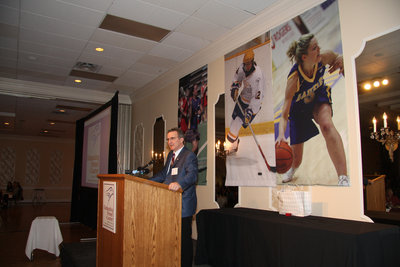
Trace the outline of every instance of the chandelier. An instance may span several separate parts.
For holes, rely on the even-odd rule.
[[[390,159],[393,163],[394,160],[393,157],[393,153],[398,147],[398,143],[400,139],[400,118],[398,115],[396,120],[397,124],[397,131],[392,130],[391,131],[387,125],[387,120],[388,118],[386,113],[384,113],[383,116],[383,127],[379,130],[381,131],[377,131],[377,120],[374,116],[372,121],[373,123],[373,131],[370,136],[372,140],[373,139],[374,139],[384,145],[389,154]]]

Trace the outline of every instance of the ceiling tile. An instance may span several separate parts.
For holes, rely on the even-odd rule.
[[[172,46],[161,44],[159,44],[153,48],[149,53],[150,55],[171,59],[179,62],[183,61],[192,55],[194,52],[189,50]]]
[[[78,6],[86,7],[94,10],[106,12],[109,7],[112,4],[113,0],[59,0],[60,2],[64,2],[72,4]]]
[[[19,10],[15,8],[8,7],[6,6],[0,5],[0,23],[4,23],[10,25],[18,26],[19,20],[18,22],[19,16]]]
[[[102,81],[89,79],[75,76],[68,76],[65,80],[64,85],[67,86],[85,89],[89,89],[102,90],[106,89],[110,84],[113,84],[110,82]],[[79,79],[83,81],[81,83],[77,83],[76,84],[75,79]]]
[[[108,12],[108,14],[151,25],[159,27],[164,29],[171,30],[175,28],[185,20],[188,16],[188,15],[164,8],[140,1],[132,0],[134,1],[116,0],[112,5]]]
[[[179,32],[171,32],[161,43],[165,44],[186,49],[193,51],[197,51],[205,47],[210,44],[210,41],[200,38],[192,36]]]
[[[136,58],[134,53],[133,52],[131,56],[130,54],[130,59],[128,60],[124,58],[108,57],[98,55],[94,55],[90,53],[82,53],[82,54],[78,59],[78,61],[95,64],[102,66],[110,66],[118,68],[124,68],[126,69],[130,67],[140,56],[139,54],[136,54]]]
[[[156,75],[152,75],[140,72],[130,71],[128,71],[114,82],[116,83],[114,84],[119,85],[130,86],[135,88],[139,88],[143,86],[152,80],[156,77]]]
[[[19,5],[20,7],[19,3],[20,3],[19,1],[11,0],[2,0],[0,5],[10,7],[12,8],[19,9]]]
[[[238,25],[242,23],[253,16],[255,16],[250,13],[215,1],[211,1],[195,12],[194,16],[203,20],[208,21],[221,26],[231,29]]]
[[[4,48],[0,48],[0,58],[3,59],[9,59],[13,60],[17,59],[18,54],[16,50],[13,50]]]
[[[2,37],[0,35],[0,47],[12,50],[17,50],[18,44],[17,39],[12,38]]]
[[[189,15],[193,15],[192,14],[206,3],[209,1],[207,0],[192,0],[188,1],[174,0],[167,0],[169,1],[163,0],[142,0],[145,2],[151,3],[151,4],[159,6],[173,10]]]
[[[19,30],[17,26],[10,25],[6,24],[0,23],[0,36],[17,39],[18,38],[18,34]]]
[[[129,49],[144,52],[148,52],[158,43],[153,41],[144,39],[131,36],[127,36],[127,37],[124,44],[123,43],[123,48],[125,48]]]
[[[64,2],[51,0],[37,0],[33,1],[29,0],[22,0],[21,5],[21,10],[33,13],[38,14],[52,18],[57,18],[57,19],[78,24],[85,25],[89,27],[97,27],[101,22],[104,16],[104,12],[94,10],[78,6]]]
[[[39,15],[26,12],[21,12],[21,27],[33,30],[40,29],[41,32],[45,32],[53,34],[58,34],[62,33],[62,36],[66,37],[79,39],[84,40],[88,40],[93,33],[96,28],[94,27],[88,27],[84,25],[79,25],[72,23]]]
[[[29,71],[25,70],[26,71],[21,71],[19,72],[19,76],[24,75],[29,76],[33,76],[39,78],[43,80],[50,80],[58,84],[62,84],[66,78],[66,76],[54,75],[55,74],[45,73],[41,73],[33,71]]]
[[[59,85],[63,85],[64,81],[66,78],[66,76],[61,76],[48,73],[38,72],[24,69],[20,69],[19,71],[18,69],[18,79],[24,80],[37,82],[54,84]]]
[[[136,62],[129,70],[137,72],[141,72],[152,75],[159,75],[168,70],[170,68],[163,68],[158,66],[145,64]]]
[[[4,58],[2,57],[0,61],[0,66],[5,68],[12,69],[16,69],[17,65],[17,59],[15,58]],[[9,70],[6,71],[9,72]]]
[[[20,33],[20,40],[35,43],[43,43],[50,46],[61,47],[65,49],[80,51],[85,47],[87,41],[75,39],[54,34],[46,33],[34,30],[24,29],[26,28],[21,28]]]
[[[168,69],[173,67],[177,65],[179,62],[176,60],[169,59],[156,56],[149,55],[145,55],[138,60],[137,63],[141,63],[154,66],[158,66],[159,67]]]
[[[97,72],[100,74],[105,74],[115,76],[119,76],[123,74],[123,73],[127,70],[123,68],[119,68],[107,65],[105,65],[101,67],[101,69]]]
[[[144,54],[141,52],[123,48],[118,47],[99,43],[95,42],[88,42],[87,45],[84,50],[83,53],[90,54],[97,56],[109,57],[118,58],[122,58],[127,61],[135,61]],[[104,51],[102,52],[98,52],[95,50],[98,46],[104,49]]]
[[[19,62],[31,62],[35,64],[39,64],[52,66],[57,67],[61,66],[63,68],[72,68],[75,63],[75,60],[70,58],[71,59],[63,59],[55,57],[50,57],[46,55],[40,55],[27,52],[24,52],[20,51],[18,57]]]
[[[90,40],[91,41],[115,46],[122,47],[126,40],[126,35],[119,33],[99,28],[97,28],[94,32]]]
[[[178,32],[208,40],[209,41],[214,41],[219,38],[225,33],[228,32],[228,29],[224,27],[205,21],[198,18],[190,17],[185,21],[185,23],[176,28],[175,31]]]
[[[68,49],[60,48],[61,47],[48,46],[44,44],[39,43],[35,43],[23,41],[19,41],[19,48],[21,52],[28,52],[40,55],[45,55],[53,57],[57,57],[61,59],[76,61],[77,58],[79,57],[80,51],[76,51]]]
[[[70,72],[70,68],[66,68],[53,66],[49,65],[41,64],[29,61],[24,58],[19,58],[18,63],[18,68],[25,70],[34,70],[38,72],[48,73],[61,76],[68,76],[69,72]]]
[[[97,43],[102,44],[106,44],[137,51],[144,52],[148,52],[153,46],[157,44],[157,42],[152,41],[127,35],[107,30],[102,29],[98,28],[94,33],[90,40]]]
[[[217,0],[224,3],[228,5],[236,7],[245,11],[252,12],[250,13],[256,14],[265,9],[274,3],[278,1],[279,0],[245,0],[247,1],[239,0]]]

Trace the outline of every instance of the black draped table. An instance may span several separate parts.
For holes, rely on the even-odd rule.
[[[285,267],[290,266],[308,267],[315,266],[320,267],[325,266],[340,267],[351,266],[370,267],[385,266],[400,266],[400,228],[397,226],[313,216],[304,217],[284,216],[276,212],[245,208],[228,208],[226,209],[217,209],[201,210],[196,216],[198,236],[195,260],[195,264],[208,264],[215,267],[220,266],[241,266],[246,267],[255,266],[259,267],[264,266],[272,267],[277,266]]]

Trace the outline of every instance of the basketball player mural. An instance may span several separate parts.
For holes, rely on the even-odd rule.
[[[288,57],[295,62],[290,71],[287,80],[281,119],[279,123],[279,133],[275,143],[286,142],[284,134],[289,124],[290,145],[293,152],[293,161],[290,169],[282,175],[282,182],[285,183],[292,181],[294,173],[299,167],[302,161],[303,155],[304,142],[319,134],[318,129],[312,120],[318,124],[324,137],[327,149],[338,176],[338,185],[349,186],[349,181],[347,171],[345,152],[341,137],[332,120],[333,113],[332,108],[331,90],[330,86],[326,85],[323,77],[328,64],[329,66],[328,72],[331,73],[338,69],[341,74],[344,74],[343,63],[343,57],[331,51],[320,52],[320,48],[317,40],[313,34],[305,34],[300,37],[298,41],[293,41],[287,52]]]
[[[254,59],[254,54],[253,50],[248,50],[243,57],[243,63],[239,66],[234,75],[233,82],[231,86],[230,93],[231,97],[235,103],[235,106],[233,110],[229,131],[226,137],[226,143],[225,150],[227,151],[228,155],[238,151],[239,141],[238,135],[241,127],[247,128],[261,108],[262,101],[264,97],[265,83],[265,79],[263,73],[257,65]],[[239,96],[239,90],[242,86],[242,90]]]

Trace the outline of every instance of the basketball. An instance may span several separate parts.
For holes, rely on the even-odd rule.
[[[292,149],[290,147],[287,143],[282,141],[280,144],[276,144],[275,146],[276,160],[276,169],[277,173],[282,174],[288,171],[292,165],[293,159]]]

